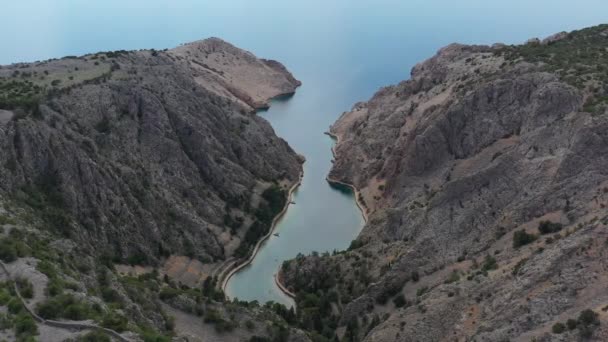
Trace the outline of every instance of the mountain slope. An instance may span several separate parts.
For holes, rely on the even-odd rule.
[[[0,164],[5,165],[0,187],[6,195],[23,199],[46,213],[46,219],[63,235],[85,243],[87,248],[109,251],[114,259],[148,262],[180,251],[207,261],[221,260],[233,254],[252,221],[261,192],[275,180],[288,184],[297,180],[300,168],[299,158],[283,140],[276,137],[267,121],[248,113],[274,96],[293,92],[299,84],[279,63],[261,60],[218,39],[208,39],[166,51],[112,52],[30,64],[13,65],[0,69],[1,84],[6,95],[27,94],[28,98],[14,104],[6,101],[2,110],[15,109],[13,118],[0,128]],[[35,109],[28,114],[28,101],[36,101]]]
[[[281,274],[283,282],[299,294],[299,304],[306,306],[306,293],[316,293],[322,301],[336,302],[328,312],[338,321],[337,335],[364,341],[490,341],[571,340],[580,335],[602,340],[608,337],[605,327],[608,293],[605,289],[608,217],[604,209],[608,196],[608,113],[607,108],[608,26],[604,25],[515,46],[469,46],[454,44],[440,50],[436,56],[414,67],[410,80],[380,90],[369,102],[357,104],[331,127],[331,133],[338,137],[336,161],[328,179],[352,184],[362,193],[358,199],[369,214],[369,220],[350,250],[337,255],[300,258],[284,265]],[[575,319],[587,308],[599,315],[597,321],[589,311],[573,330],[552,334],[553,325]]]
[[[111,336],[123,340],[169,341],[173,337],[196,341],[236,341],[247,340],[308,341],[305,334],[286,325],[291,313],[283,307],[226,302],[214,273],[225,261],[244,257],[266,230],[286,200],[286,190],[299,180],[302,160],[254,110],[266,107],[271,97],[293,93],[300,84],[279,62],[260,59],[214,37],[168,50],[115,51],[0,67],[0,264],[0,304],[3,324],[0,328],[2,339],[62,341],[68,338],[105,341]],[[102,331],[91,326],[112,329]]]

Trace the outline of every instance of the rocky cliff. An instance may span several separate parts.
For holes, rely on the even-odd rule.
[[[277,95],[293,93],[300,83],[278,62],[260,59],[221,40],[213,38],[188,44],[169,50],[118,51],[25,64],[5,66],[0,69],[0,105],[1,113],[0,139],[1,191],[5,196],[22,202],[41,214],[48,228],[81,243],[84,249],[106,254],[117,261],[136,263],[153,263],[170,254],[188,255],[206,262],[222,260],[233,254],[256,219],[256,211],[266,206],[261,195],[273,182],[286,187],[298,179],[301,161],[286,142],[276,136],[268,123],[251,112],[267,105],[267,101]]]
[[[218,290],[216,273],[226,261],[246,256],[286,201],[286,190],[299,181],[302,160],[254,110],[267,107],[270,98],[293,93],[300,84],[279,62],[260,59],[219,39],[213,38],[167,50],[115,51],[0,67],[0,279],[1,339],[18,340],[139,341],[310,341],[305,334],[287,325],[293,314],[284,307],[227,302],[222,291]]]
[[[368,223],[348,251],[333,255],[302,257],[285,264],[280,275],[287,286],[298,293],[298,303],[308,327],[330,336],[334,332],[348,340],[387,341],[568,341],[581,338],[608,340],[608,292],[605,288],[608,246],[606,203],[608,199],[608,26],[603,25],[514,46],[469,46],[454,44],[440,50],[435,56],[413,68],[410,80],[381,89],[367,102],[357,104],[331,127],[331,133],[338,137],[335,163],[329,178],[354,185],[361,193],[358,199],[369,215]],[[327,320],[305,315],[310,307],[324,312]]]

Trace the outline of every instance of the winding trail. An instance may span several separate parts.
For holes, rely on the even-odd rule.
[[[116,331],[93,324],[86,323],[70,322],[51,320],[44,319],[28,306],[26,302],[22,296],[16,283],[16,280],[8,270],[4,262],[0,261],[0,266],[9,279],[13,281],[13,287],[17,296],[28,313],[38,322],[45,325],[58,328],[62,328],[68,330],[96,330],[110,335],[120,341],[127,342],[133,342],[134,340],[125,337]]]

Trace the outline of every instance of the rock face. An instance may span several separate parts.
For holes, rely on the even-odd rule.
[[[339,293],[337,333],[367,341],[570,341],[588,335],[597,340],[608,339],[606,309],[608,304],[606,244],[608,217],[604,208],[608,200],[608,117],[604,100],[608,90],[605,82],[606,48],[605,25],[551,38],[551,43],[487,47],[454,44],[440,50],[436,56],[414,67],[410,80],[379,90],[369,102],[357,104],[330,128],[338,138],[335,163],[329,177],[353,185],[362,192],[360,199],[371,216],[352,249],[334,256],[301,257],[284,265],[281,276],[288,287],[296,292]],[[600,325],[581,323],[571,331],[552,333],[553,324],[576,318],[584,308],[598,312]],[[594,51],[594,58],[575,57],[582,51]],[[580,65],[579,73],[571,65]]]
[[[275,181],[287,185],[297,181],[302,162],[285,141],[277,137],[267,121],[251,113],[253,109],[267,106],[267,101],[274,96],[294,92],[299,83],[279,62],[262,60],[223,41],[213,38],[184,45],[171,50],[118,51],[35,63],[0,67],[0,164],[2,168],[0,193],[35,209],[49,228],[79,242],[83,249],[134,263],[154,263],[161,257],[179,253],[207,261],[224,259],[232,254],[254,219],[254,213],[260,202],[260,193]]]

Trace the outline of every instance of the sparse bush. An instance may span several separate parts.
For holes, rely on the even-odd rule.
[[[539,224],[538,229],[541,235],[542,234],[549,234],[561,231],[562,227],[564,226],[560,223],[554,223],[550,221],[541,221]]]
[[[99,312],[90,305],[80,300],[69,294],[61,294],[51,298],[44,302],[38,304],[36,310],[40,316],[46,319],[52,319],[63,318],[73,320],[79,320],[92,319],[98,316]]]
[[[111,288],[107,287],[103,287],[101,290],[102,297],[105,302],[110,303],[121,303],[122,301],[121,297],[117,291]]]
[[[0,259],[1,259],[5,262],[11,262],[16,260],[17,258],[17,251],[14,244],[10,241],[7,239],[4,239],[0,240]]]
[[[486,255],[484,262],[482,266],[482,270],[483,272],[487,272],[493,270],[495,270],[499,267],[495,258],[489,255]]]
[[[516,231],[513,235],[513,247],[516,248],[529,244],[535,241],[536,240],[536,236],[532,234],[528,234],[525,230],[518,230],[520,231]]]
[[[424,294],[428,291],[428,287],[424,286],[425,287],[418,288],[416,293],[416,297],[417,295],[418,297],[423,295]]]
[[[444,282],[446,284],[450,284],[456,282],[458,282],[460,279],[460,274],[457,270],[453,270],[450,275]]]
[[[575,330],[577,328],[578,322],[574,319],[568,319],[566,323],[568,330]]]
[[[172,288],[167,286],[168,287],[163,287],[159,294],[160,299],[164,301],[167,300],[177,297],[181,292],[180,290]]]
[[[19,278],[17,281],[17,285],[20,293],[23,298],[29,299],[33,298],[34,292],[33,286],[30,281],[24,278]]]
[[[105,333],[98,331],[92,331],[90,332],[77,338],[77,342],[111,342],[111,340]]]
[[[395,307],[400,308],[406,305],[407,304],[407,300],[405,298],[403,294],[398,294],[393,300]]]
[[[27,313],[20,313],[15,319],[15,331],[17,335],[22,338],[28,336],[37,335],[38,331],[36,323],[32,317]]]
[[[127,318],[119,314],[115,313],[107,313],[103,318],[101,322],[101,326],[110,329],[120,332],[127,330],[128,326],[128,322]]]
[[[552,332],[556,334],[560,334],[564,332],[566,329],[565,325],[559,322],[557,323],[555,323],[552,327]]]
[[[528,258],[524,258],[519,261],[518,262],[514,267],[512,271],[512,275],[517,276],[519,273],[521,269],[525,264],[528,260]]]
[[[592,310],[590,309],[586,309],[581,312],[578,318],[578,322],[581,324],[586,325],[599,325],[598,314]]]

